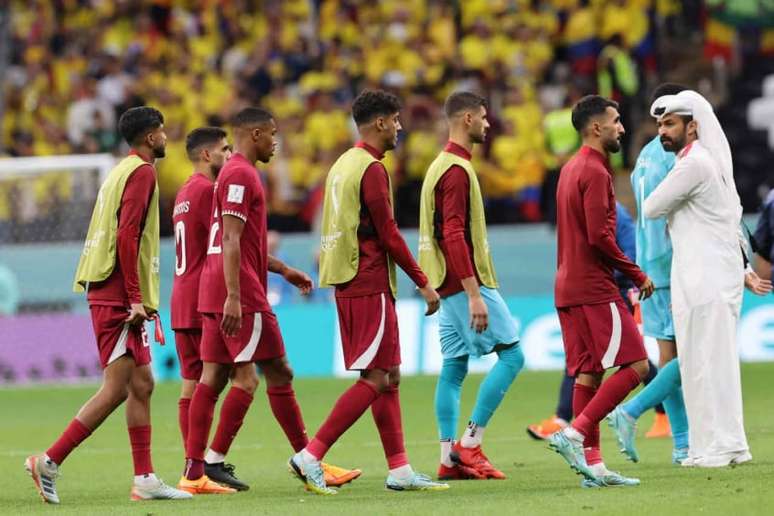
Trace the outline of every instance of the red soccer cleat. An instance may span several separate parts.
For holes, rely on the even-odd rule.
[[[440,463],[437,475],[438,480],[444,481],[449,480],[485,480],[487,477],[479,472],[475,469],[463,465],[457,464],[451,467],[448,467]]]
[[[506,475],[502,472],[494,467],[483,452],[480,445],[473,448],[464,448],[459,441],[453,445],[450,455],[451,460],[460,465],[475,469],[479,473],[489,479],[506,479]]]

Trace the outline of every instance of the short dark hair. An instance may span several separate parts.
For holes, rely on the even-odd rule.
[[[595,117],[604,114],[608,106],[617,109],[619,106],[617,102],[598,95],[588,95],[581,98],[575,105],[572,110],[572,123],[574,128],[580,132],[586,128],[590,120]]]
[[[241,110],[232,117],[231,121],[231,125],[236,128],[247,128],[268,123],[273,119],[273,115],[268,111],[264,109],[255,107],[248,107]]]
[[[388,116],[399,112],[401,108],[400,100],[394,94],[381,90],[371,90],[365,89],[354,100],[352,106],[352,115],[356,124],[360,126],[370,122],[375,118],[381,116]]]
[[[202,127],[192,130],[186,137],[186,151],[190,160],[195,160],[199,151],[205,146],[214,145],[218,143],[227,136],[226,131],[218,127]]]
[[[135,144],[140,136],[144,136],[149,132],[161,126],[164,122],[164,118],[161,112],[154,108],[146,106],[140,106],[131,108],[124,112],[121,116],[118,123],[118,128],[121,135],[129,145]]]
[[[487,102],[485,98],[475,93],[464,91],[459,91],[451,94],[446,100],[444,106],[444,112],[448,119],[458,114],[463,111],[476,110],[481,107],[487,107]]]
[[[659,98],[666,95],[675,95],[690,88],[676,83],[662,83],[655,88],[652,94],[651,99],[651,103],[655,102]]]

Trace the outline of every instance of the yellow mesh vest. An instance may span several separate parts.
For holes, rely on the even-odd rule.
[[[123,159],[110,172],[100,189],[90,222],[85,243],[76,272],[73,287],[74,292],[84,292],[88,283],[102,281],[108,278],[113,271],[116,261],[116,235],[118,224],[118,212],[127,180],[136,169],[145,163],[139,156],[131,155]],[[159,212],[158,203],[159,189],[156,183],[147,212],[138,255],[138,265],[140,288],[144,306],[156,310],[159,305]]]
[[[439,288],[446,276],[446,262],[442,251],[435,237],[434,227],[435,207],[435,187],[446,171],[454,165],[462,167],[468,174],[470,186],[469,209],[469,220],[470,234],[474,252],[473,262],[482,284],[487,287],[494,288],[498,286],[488,243],[485,216],[480,186],[475,172],[470,162],[452,153],[443,150],[430,166],[422,186],[420,204],[419,250],[418,257],[419,265],[428,277],[432,288]]]
[[[349,282],[356,275],[359,262],[359,250],[357,232],[360,221],[360,189],[362,177],[371,163],[378,161],[365,148],[353,147],[344,153],[333,165],[326,179],[321,232],[320,267],[320,287],[329,287]],[[397,285],[395,263],[387,255],[390,286],[393,296],[397,296]],[[392,186],[388,175],[390,195],[392,205]]]

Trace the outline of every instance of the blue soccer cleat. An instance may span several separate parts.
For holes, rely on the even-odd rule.
[[[320,461],[308,462],[304,461],[300,454],[301,453],[297,453],[288,460],[288,467],[291,473],[303,483],[308,491],[321,495],[336,495],[337,491],[327,486],[325,482],[323,470]]]
[[[626,477],[616,472],[608,470],[605,470],[602,474],[597,477],[597,480],[584,479],[581,483],[581,487],[586,488],[619,487],[626,487],[637,486],[641,483],[639,479],[635,478]]]
[[[411,476],[406,479],[397,479],[392,475],[388,475],[385,484],[385,488],[396,491],[437,491],[449,489],[449,484],[433,481],[429,476],[414,472]]]
[[[688,457],[688,448],[674,448],[672,454],[672,463],[676,465],[681,465]]]
[[[636,463],[640,460],[635,446],[636,430],[636,420],[630,416],[618,405],[607,417],[608,424],[613,430],[620,447],[620,451],[631,461]]]
[[[593,472],[586,463],[582,440],[572,439],[566,435],[565,431],[559,431],[550,436],[548,440],[550,448],[559,453],[576,473],[583,475],[587,479],[593,481],[598,481]]]

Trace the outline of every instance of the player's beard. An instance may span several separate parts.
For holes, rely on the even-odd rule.
[[[486,131],[482,128],[478,128],[478,129],[469,133],[469,137],[472,142],[476,144],[483,144],[486,139]]]
[[[218,175],[223,165],[223,164],[218,165],[213,163],[210,166],[211,173],[213,177],[217,178]]]
[[[152,149],[153,157],[157,159],[165,157],[165,146],[160,146],[158,147],[153,147]]]
[[[685,137],[683,136],[682,138],[676,139],[666,137],[662,137],[660,140],[663,147],[665,151],[670,152],[677,152],[682,149],[685,145]]]
[[[621,146],[620,142],[618,138],[614,139],[611,139],[604,142],[603,146],[605,150],[609,153],[615,153],[621,151]]]

